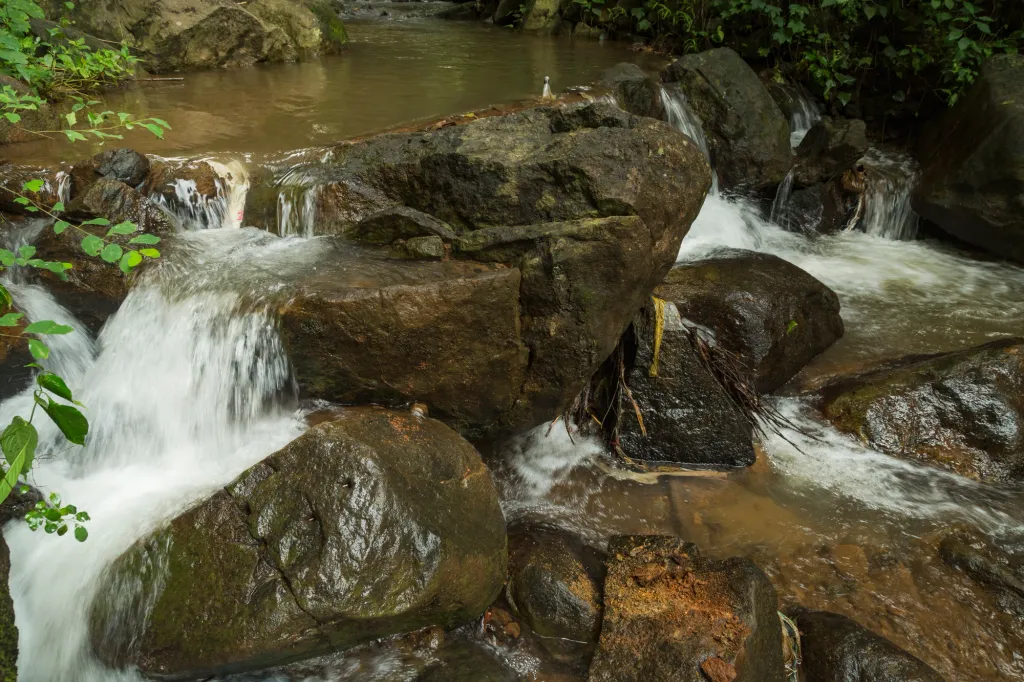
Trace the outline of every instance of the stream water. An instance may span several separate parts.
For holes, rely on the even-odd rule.
[[[135,289],[95,340],[42,289],[21,284],[15,292],[30,318],[71,323],[77,331],[53,345],[53,361],[88,409],[93,431],[86,450],[65,451],[52,431],[44,430],[33,482],[89,511],[93,519],[88,543],[33,533],[18,522],[5,529],[13,560],[11,581],[21,636],[21,682],[138,682],[135,673],[106,670],[92,659],[87,640],[87,611],[100,571],[137,538],[300,434],[312,406],[297,402],[283,351],[264,302],[287,279],[322,257],[318,239],[275,239],[233,223],[231,211],[223,210],[221,228],[192,234],[199,255],[183,258]],[[599,547],[615,532],[668,532],[695,540],[712,556],[750,555],[770,574],[784,603],[844,612],[927,661],[952,681],[1024,680],[1024,639],[1019,628],[963,575],[944,566],[935,553],[934,534],[955,523],[970,523],[1004,544],[1024,544],[1024,494],[997,486],[983,485],[871,451],[820,422],[803,397],[779,397],[777,406],[799,429],[760,443],[758,464],[740,473],[701,475],[629,475],[607,467],[600,445],[545,426],[487,450],[509,523],[535,522],[567,528]],[[299,65],[190,76],[183,87],[131,92],[184,131],[146,149],[153,152],[267,151],[333,140],[421,117],[451,113],[537,93],[545,74],[558,86],[584,82],[629,53],[594,43],[554,41],[468,26],[436,26],[425,24],[351,26],[354,47],[346,57]],[[711,193],[680,251],[679,260],[695,259],[722,245],[775,253],[813,274],[839,293],[847,335],[801,373],[795,383],[806,386],[879,359],[965,347],[1003,336],[1024,335],[1024,269],[973,258],[935,243],[909,240],[904,175],[879,184],[868,231],[814,238],[773,225],[750,200]],[[251,679],[309,680],[412,680],[434,654],[378,646]],[[580,671],[531,648],[493,645],[471,625],[455,640],[479,648],[524,680],[578,680]],[[666,92],[672,123],[700,137],[682,101]],[[31,397],[23,394],[0,405],[0,420],[27,410]],[[29,156],[62,151],[38,147]]]

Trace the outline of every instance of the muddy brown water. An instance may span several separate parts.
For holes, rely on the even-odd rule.
[[[545,76],[549,76],[555,93],[594,82],[606,68],[626,60],[646,68],[659,69],[666,59],[634,51],[620,43],[561,37],[550,38],[471,22],[448,22],[426,19],[403,22],[351,22],[346,25],[351,42],[343,54],[302,63],[261,65],[252,68],[181,74],[182,82],[151,82],[105,96],[104,108],[164,119],[173,127],[162,141],[144,132],[128,133],[123,143],[143,152],[168,156],[232,152],[269,153],[326,144],[416,121],[445,116],[541,95]],[[21,144],[3,151],[9,158],[35,163],[65,160],[100,150],[99,145],[78,143],[72,148],[62,139]]]

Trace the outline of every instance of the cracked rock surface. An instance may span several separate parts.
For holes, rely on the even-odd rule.
[[[434,625],[449,627],[470,621],[484,611],[501,589],[507,562],[504,520],[491,476],[473,447],[441,422],[380,408],[353,408],[314,428],[130,548],[109,569],[93,606],[90,622],[92,645],[102,661],[118,667],[137,666],[143,674],[164,679],[186,679],[254,670],[344,648],[382,636]]]

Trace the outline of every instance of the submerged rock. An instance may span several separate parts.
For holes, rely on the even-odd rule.
[[[788,262],[773,255],[730,249],[717,252],[710,258],[696,262],[677,265],[655,291],[655,296],[674,303],[680,315],[713,331],[719,345],[740,357],[759,393],[769,393],[781,387],[815,357],[835,343],[844,334],[839,299],[833,291],[809,274]]]
[[[988,60],[970,91],[948,111],[926,127],[918,145],[917,155],[923,171],[913,193],[913,208],[920,215],[955,237],[1004,258],[1024,263],[1024,55],[999,55]]]
[[[961,529],[944,536],[939,545],[939,554],[945,563],[964,572],[981,587],[992,594],[1001,609],[1024,618],[1024,560],[1001,550],[985,540],[976,533]]]
[[[608,569],[604,590],[604,612],[598,649],[590,669],[589,682],[782,682],[784,678],[782,639],[775,591],[766,575],[748,559],[738,558],[716,561],[702,557],[696,545],[668,536],[621,536],[610,539]]]
[[[873,447],[887,453],[932,464],[972,478],[993,481],[1019,480],[1024,478],[1024,344],[1018,339],[1005,339],[966,350],[923,358],[907,358],[897,365],[833,383],[822,390],[821,411],[839,430],[856,435]]]
[[[585,563],[581,543],[574,541],[561,532],[532,529],[509,535],[509,577],[506,589],[506,597],[514,613],[540,636],[582,642],[596,642],[600,628],[601,610],[601,585]]]
[[[439,660],[431,665],[416,678],[414,682],[516,682],[519,678],[514,672],[504,665],[491,653],[482,646],[468,642],[460,642],[452,646],[444,647],[439,653]]]
[[[621,384],[617,357],[611,358],[592,383],[596,397],[593,414],[608,415],[602,425],[605,435],[619,455],[632,460],[723,467],[749,466],[755,462],[752,425],[745,414],[734,404],[721,381],[702,358],[693,335],[701,332],[685,324],[674,304],[666,301],[663,308],[660,344],[657,340],[658,312],[654,305],[648,305],[623,338],[622,357],[626,390]]]
[[[253,670],[346,648],[375,638],[434,625],[453,627],[477,618],[496,597],[504,582],[507,558],[504,520],[491,476],[472,446],[438,421],[378,408],[345,409],[336,420],[321,423],[161,529],[138,541],[108,569],[91,611],[90,630],[94,649],[102,661],[119,668],[136,664],[144,675],[183,680]]]
[[[17,682],[18,638],[18,631],[15,621],[15,612],[9,586],[10,567],[10,551],[4,538],[0,534],[0,682]]]
[[[636,115],[659,119],[664,118],[664,108],[661,97],[661,85],[648,75],[635,63],[620,63],[606,70],[601,76],[601,84],[611,89],[617,103],[625,110]]]
[[[736,52],[727,47],[683,56],[662,71],[662,81],[678,82],[693,111],[701,120],[714,166],[724,190],[745,186],[764,191],[781,183],[792,166],[789,123],[757,75]]]
[[[868,630],[845,616],[827,612],[802,611],[792,615],[800,632],[802,660],[802,678],[810,682],[944,682],[938,673],[923,662],[886,639]]]

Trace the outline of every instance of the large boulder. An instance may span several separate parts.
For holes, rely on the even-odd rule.
[[[528,624],[533,631],[542,637],[583,642],[595,642],[600,629],[601,613],[601,586],[592,567],[588,567],[581,543],[561,532],[536,529],[511,534],[509,538],[509,576],[506,589],[506,598],[514,614]]]
[[[866,125],[863,120],[825,117],[811,127],[796,150],[797,160],[794,172],[796,185],[804,187],[832,179],[853,168],[856,163],[868,150],[869,145],[866,134]]]
[[[701,121],[708,143],[713,165],[725,190],[744,186],[763,191],[780,184],[792,166],[789,123],[757,75],[736,52],[728,48],[718,48],[695,54],[685,55],[667,67],[661,74],[664,82],[678,82],[691,108]]]
[[[147,178],[150,172],[150,160],[145,156],[129,148],[117,148],[107,150],[74,165],[70,173],[69,199],[73,199],[83,194],[92,183],[103,177],[117,181],[138,189]]]
[[[610,89],[618,104],[625,110],[636,115],[659,119],[664,118],[664,108],[661,97],[661,85],[643,71],[637,64],[624,62],[607,69],[602,75],[600,84]]]
[[[1001,257],[1024,263],[1024,55],[1001,55],[992,58],[984,65],[974,86],[954,107],[929,125],[920,139],[917,153],[923,172],[913,194],[913,208],[919,214],[953,236]]]
[[[1018,339],[1005,339],[966,350],[924,358],[910,358],[899,364],[833,383],[823,389],[821,407],[824,414],[839,430],[856,435],[873,447],[884,452],[938,466],[972,478],[993,481],[1019,480],[1024,478],[1024,342]]]
[[[673,302],[680,315],[713,331],[718,342],[722,347],[736,354],[749,372],[752,382],[760,393],[769,393],[781,387],[815,357],[836,342],[844,334],[839,300],[835,293],[814,277],[792,264],[773,255],[729,249],[698,262],[676,265],[655,291],[655,296]]]
[[[595,403],[588,413],[604,416],[602,427],[605,436],[620,456],[635,461],[722,467],[741,467],[753,464],[756,458],[753,446],[753,428],[748,416],[731,398],[727,386],[702,355],[703,331],[681,317],[673,302],[665,302],[659,312],[658,305],[648,305],[637,317],[632,328],[626,333],[619,353],[610,359],[592,381]]]
[[[99,659],[115,667],[137,666],[144,675],[166,679],[190,679],[258,669],[348,647],[383,636],[431,626],[453,627],[478,618],[499,593],[505,578],[507,556],[504,520],[492,478],[474,448],[442,423],[422,416],[376,408],[352,408],[317,426],[129,549],[109,567],[91,611],[90,632]]]
[[[800,633],[802,661],[801,673],[806,682],[944,682],[937,672],[920,660],[889,641],[842,615],[826,612],[802,611],[794,614],[794,620]]]
[[[0,534],[0,682],[16,682],[17,678],[18,643],[18,631],[15,621],[15,615],[14,606],[9,587],[10,561],[10,551],[4,539]]]
[[[782,682],[785,676],[781,630],[775,590],[766,575],[748,559],[736,558],[716,562],[701,555],[696,545],[668,536],[619,536],[609,542],[608,572],[604,588],[604,612],[598,649],[590,669],[589,682]]]
[[[323,46],[336,44],[337,39],[344,40],[344,31],[337,28],[340,22],[333,10],[313,13],[309,3],[280,0],[259,0],[250,7],[227,0],[130,0],[114,3],[91,1],[78,4],[68,12],[59,0],[46,0],[45,4],[55,16],[61,12],[69,13],[78,28],[107,41],[124,41],[142,56],[148,71],[161,72],[241,66],[267,61],[285,61],[322,50]]]
[[[414,234],[449,241],[454,262],[380,265],[369,285],[335,284],[323,278],[310,282],[303,293],[283,310],[283,329],[304,395],[338,401],[369,400],[380,402],[424,401],[443,418],[472,434],[533,427],[563,412],[616,345],[622,333],[670,266],[711,182],[707,162],[690,140],[659,121],[637,118],[605,104],[566,109],[541,108],[426,133],[393,134],[335,148],[332,160],[291,169],[288,178],[301,177],[315,197],[318,230],[378,242],[393,238],[415,240]],[[246,210],[247,222],[276,216],[277,194],[265,191],[273,182],[254,193]],[[446,278],[466,282],[449,287]],[[416,303],[424,295],[433,305]]]

